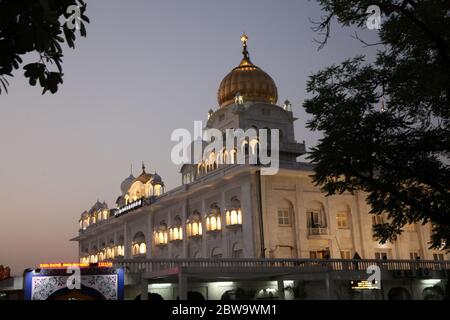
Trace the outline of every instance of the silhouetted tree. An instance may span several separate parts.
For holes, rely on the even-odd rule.
[[[55,93],[58,89],[58,85],[63,82],[62,62],[63,52],[61,45],[65,41],[70,48],[74,48],[77,31],[85,38],[86,32],[84,23],[90,21],[85,15],[86,5],[83,0],[0,0],[0,93],[7,92],[9,84],[7,77],[13,77],[13,70],[17,70],[23,62],[22,56],[29,53],[37,53],[36,61],[24,66],[25,75],[29,80],[30,85],[35,86],[38,82],[43,89],[43,94],[48,91]],[[51,70],[49,65],[57,66]]]
[[[323,35],[321,47],[327,42],[333,21],[341,25],[365,28],[370,14],[365,13],[370,5],[378,5],[382,12],[381,29],[372,31],[378,33],[379,43],[367,43],[355,33],[355,37],[367,46],[374,46],[378,49],[375,61],[369,62],[362,55],[327,68],[311,76],[306,89],[312,96],[304,102],[304,109],[314,117],[308,123],[309,128],[323,132],[323,137],[308,156],[316,165],[314,181],[330,195],[347,191],[363,190],[369,194],[367,200],[371,207],[371,213],[376,215],[387,213],[389,218],[386,223],[375,226],[375,235],[380,242],[394,241],[408,223],[432,223],[432,248],[450,248],[450,169],[449,165],[450,139],[450,15],[450,0],[361,0],[317,0],[326,14],[315,25],[314,29]]]

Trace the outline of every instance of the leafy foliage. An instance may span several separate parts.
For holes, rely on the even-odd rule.
[[[329,195],[349,191],[364,190],[368,195],[367,200],[372,209],[370,213],[377,215],[387,213],[388,217],[386,223],[375,226],[375,235],[382,243],[395,240],[407,224],[415,223],[432,224],[432,248],[450,249],[450,100],[450,0],[401,1],[397,0],[368,1],[338,0],[318,0],[326,15],[314,28],[324,36],[320,45],[326,44],[335,17],[340,25],[365,28],[367,18],[366,9],[371,5],[378,5],[383,15],[382,27],[378,32],[380,43],[372,45],[377,49],[377,59],[369,63],[365,57],[359,56],[329,67],[311,76],[306,89],[312,96],[304,102],[305,110],[314,116],[308,124],[309,128],[323,132],[323,137],[309,155],[310,159],[317,164],[314,179]]]
[[[88,23],[89,19],[85,15],[86,5],[83,0],[0,0],[0,93],[7,92],[9,84],[7,77],[13,77],[13,70],[18,70],[23,61],[22,56],[29,53],[38,53],[38,61],[24,65],[25,75],[29,80],[30,85],[35,86],[38,82],[43,89],[43,94],[47,92],[56,93],[58,89],[58,85],[63,83],[62,61],[63,53],[61,45],[65,40],[70,48],[74,48],[77,30],[83,38],[87,35],[84,22]],[[70,10],[71,6],[78,6],[80,14],[79,19],[75,19],[79,27],[74,29],[74,12]],[[50,70],[50,65],[56,65],[56,70]]]

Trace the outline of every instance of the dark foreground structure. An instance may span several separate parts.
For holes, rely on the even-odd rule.
[[[134,295],[142,299],[152,299],[156,295],[166,299],[188,299],[190,294],[207,299],[219,300],[234,299],[308,299],[327,299],[338,300],[342,299],[367,300],[404,300],[443,299],[445,290],[450,273],[450,261],[382,260],[345,260],[339,259],[327,260],[305,259],[190,259],[168,260],[145,260],[137,261],[133,259],[116,262],[126,271],[127,298],[132,299]]]

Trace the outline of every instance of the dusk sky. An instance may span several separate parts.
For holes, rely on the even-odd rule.
[[[92,21],[87,27],[87,38],[77,38],[75,50],[65,49],[64,64],[64,83],[55,95],[41,95],[40,87],[30,87],[19,69],[10,81],[9,95],[0,95],[0,264],[11,266],[13,275],[21,274],[24,268],[33,267],[42,262],[77,261],[77,243],[68,241],[78,234],[78,220],[82,211],[89,209],[97,200],[106,201],[111,208],[120,192],[119,185],[129,174],[131,163],[137,176],[143,160],[150,172],[156,171],[162,176],[168,191],[181,183],[178,167],[171,162],[170,155],[174,143],[169,140],[172,130],[179,128],[193,129],[194,120],[205,120],[209,109],[217,109],[216,93],[221,80],[241,59],[241,34],[245,31],[249,37],[249,50],[253,62],[272,76],[278,87],[280,104],[287,98],[292,102],[295,116],[299,118],[295,125],[297,141],[305,140],[308,147],[315,145],[319,135],[305,129],[307,117],[301,105],[307,96],[305,88],[308,76],[329,65],[360,54],[373,55],[374,47],[363,48],[360,42],[352,38],[353,30],[340,28],[335,22],[329,43],[319,52],[313,38],[321,37],[312,30],[309,18],[317,20],[323,15],[316,1],[286,0],[229,0],[225,1],[205,0],[151,0],[88,0],[87,14]],[[376,32],[367,30],[359,35],[370,40]]]

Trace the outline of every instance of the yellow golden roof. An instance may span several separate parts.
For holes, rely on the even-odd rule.
[[[146,173],[145,168],[144,162],[142,165],[142,171],[141,175],[140,175],[135,179],[133,183],[138,181],[144,184],[145,184],[153,178],[153,175],[148,173]]]
[[[222,81],[218,90],[218,102],[220,107],[224,107],[234,103],[236,95],[239,94],[244,97],[244,101],[261,102],[274,104],[277,102],[278,96],[277,88],[272,78],[260,68],[251,62],[247,48],[247,43],[248,37],[244,34],[241,39],[243,43],[243,54],[244,56],[240,64],[229,73]]]

